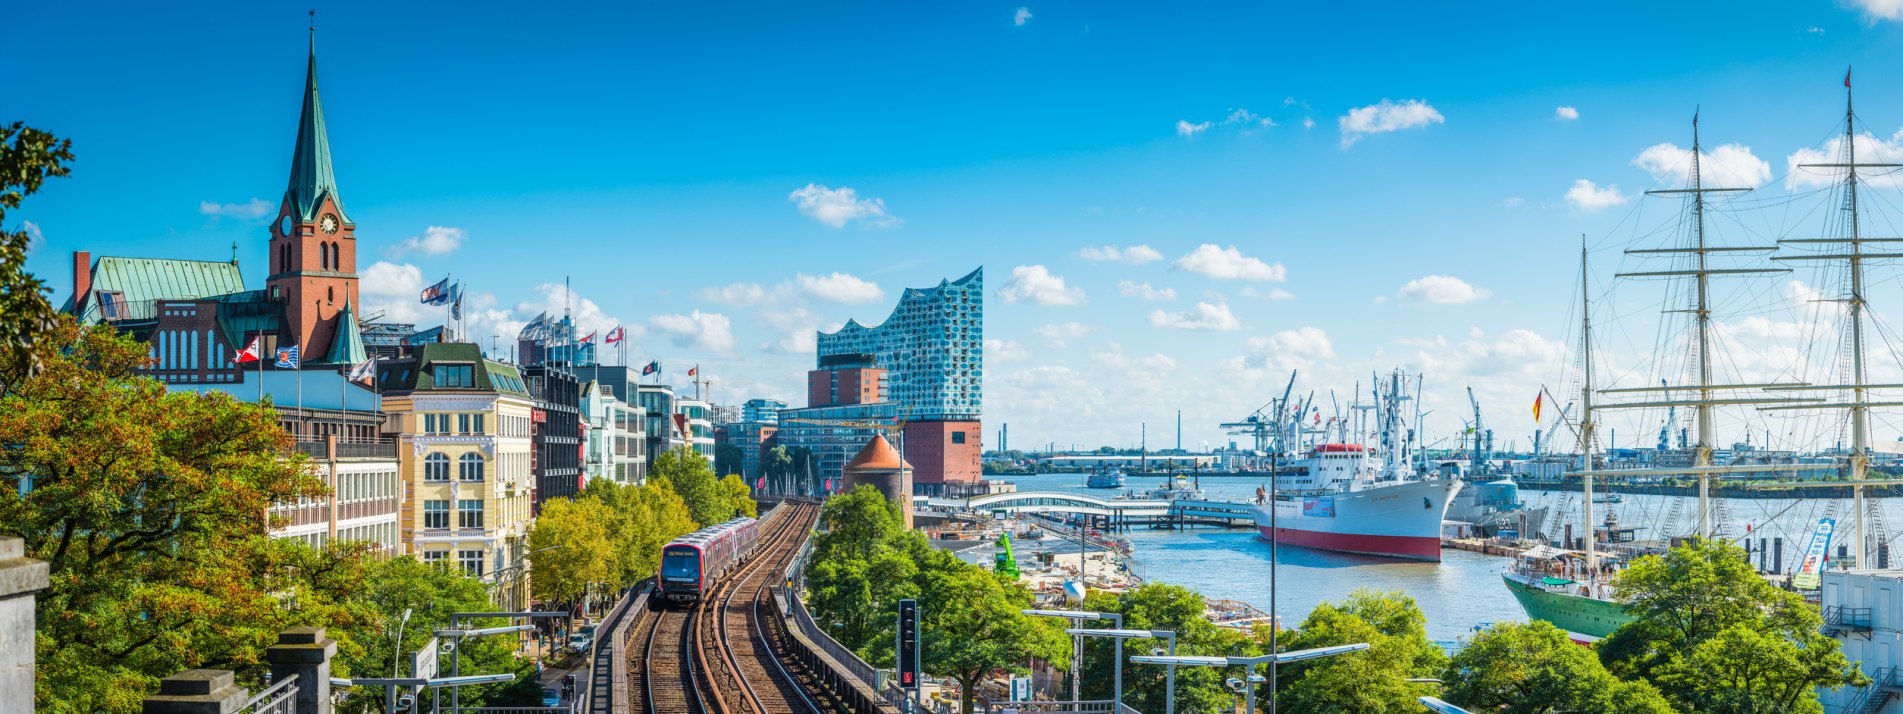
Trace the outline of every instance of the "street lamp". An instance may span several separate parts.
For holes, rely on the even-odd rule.
[[[1023,615],[1072,619],[1074,625],[1080,625],[1083,620],[1112,620],[1118,629],[1122,628],[1124,621],[1121,613],[1102,613],[1098,612],[1039,609],[1026,609],[1021,611]],[[1082,636],[1074,636],[1074,673],[1072,679],[1072,701],[1081,701]],[[1122,699],[1121,672],[1123,638],[1116,639],[1116,666],[1113,667],[1115,687],[1115,697],[1120,708]]]
[[[1177,666],[1197,666],[1218,667],[1236,665],[1246,666],[1248,674],[1244,681],[1248,714],[1255,714],[1253,682],[1265,681],[1253,672],[1257,665],[1266,663],[1279,664],[1330,656],[1369,649],[1368,643],[1356,643],[1288,652],[1274,653],[1251,657],[1215,656],[1138,656],[1130,658],[1133,663],[1154,664]],[[1173,700],[1174,692],[1170,691],[1168,695]]]
[[[1176,646],[1176,632],[1167,630],[1084,629],[1073,628],[1065,630],[1069,634],[1081,637],[1092,637],[1113,638],[1117,640],[1118,648],[1118,660],[1116,664],[1116,697],[1119,714],[1122,709],[1121,666],[1121,645],[1123,640],[1145,638],[1166,638],[1168,642],[1167,655],[1174,655]],[[1166,676],[1166,686],[1168,691],[1174,691],[1174,666],[1169,666]],[[1166,700],[1166,714],[1173,714],[1174,708],[1173,696]]]
[[[1418,698],[1419,702],[1429,710],[1438,714],[1471,714],[1468,710],[1446,702],[1431,696],[1423,696]]]

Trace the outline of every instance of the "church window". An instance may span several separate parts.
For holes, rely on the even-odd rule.
[[[343,269],[340,256],[340,248],[338,243],[331,243],[331,262],[335,270],[342,271]]]
[[[330,270],[330,251],[327,243],[320,243],[320,260],[321,268],[325,270]]]

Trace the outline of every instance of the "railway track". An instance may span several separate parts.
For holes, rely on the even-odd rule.
[[[818,677],[783,652],[784,625],[771,613],[771,589],[809,531],[819,509],[816,504],[790,503],[774,510],[762,524],[765,535],[751,556],[687,612],[663,610],[643,613],[631,640],[630,696],[634,711],[650,714],[822,714],[844,710],[843,705],[818,685]]]

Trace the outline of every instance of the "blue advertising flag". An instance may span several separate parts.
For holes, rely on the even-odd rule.
[[[276,368],[289,369],[295,369],[299,368],[299,346],[292,346],[277,349],[277,360],[275,364]]]
[[[424,289],[420,296],[420,301],[427,305],[438,305],[446,303],[451,298],[449,279],[445,278],[437,283]]]

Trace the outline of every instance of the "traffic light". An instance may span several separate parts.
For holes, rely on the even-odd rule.
[[[899,602],[897,645],[897,669],[900,687],[917,690],[919,683],[918,609],[916,600],[904,599]]]

